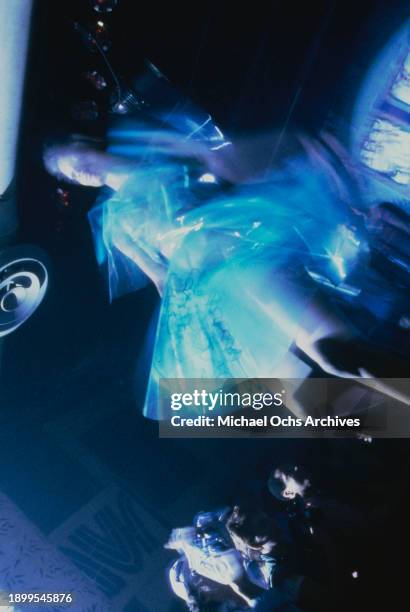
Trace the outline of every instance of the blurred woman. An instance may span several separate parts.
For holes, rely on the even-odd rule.
[[[317,148],[305,146],[305,152],[288,159],[280,166],[262,175],[244,172],[231,146],[214,152],[199,141],[192,142],[173,132],[141,130],[134,135],[140,151],[138,160],[128,160],[97,150],[86,142],[73,142],[53,146],[46,151],[45,162],[49,172],[85,186],[109,186],[113,194],[91,212],[90,218],[97,237],[97,250],[108,258],[111,296],[142,286],[141,271],[156,285],[162,300],[144,414],[150,417],[162,418],[158,392],[160,378],[259,378],[298,377],[298,371],[290,369],[287,356],[294,345],[328,375],[362,379],[408,376],[407,363],[390,355],[391,370],[386,370],[385,353],[366,342],[311,279],[324,261],[333,274],[344,280],[346,263],[338,250],[341,236],[348,241],[355,259],[358,247],[354,232],[361,221],[348,204],[349,190],[331,162],[316,163]],[[402,401],[407,401],[407,396],[381,380],[378,389]]]

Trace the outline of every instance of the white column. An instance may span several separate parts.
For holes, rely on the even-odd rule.
[[[15,230],[17,224],[14,198],[1,201],[1,198],[11,183],[14,176],[22,101],[29,35],[30,31],[30,22],[33,0],[0,0],[0,239],[4,234]]]

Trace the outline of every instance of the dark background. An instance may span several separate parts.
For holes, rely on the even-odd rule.
[[[403,547],[408,515],[408,487],[409,446],[407,440],[377,441],[366,447],[358,441],[176,441],[158,440],[156,424],[141,418],[145,372],[135,370],[147,328],[158,301],[152,286],[109,304],[104,283],[96,265],[86,213],[95,199],[95,191],[69,186],[69,206],[63,212],[56,199],[57,181],[45,173],[40,159],[44,140],[54,134],[75,131],[103,136],[110,121],[106,91],[98,95],[81,75],[88,69],[102,69],[100,57],[89,51],[71,25],[74,20],[90,28],[98,17],[86,0],[65,1],[39,0],[36,7],[27,77],[19,169],[20,239],[44,247],[50,256],[52,279],[45,301],[30,321],[5,341],[2,368],[0,487],[48,537],[112,482],[138,498],[167,527],[187,524],[197,511],[235,500],[252,480],[263,480],[272,464],[290,459],[308,463],[319,480],[324,478],[336,494],[346,492],[360,499],[371,489],[385,509],[385,530],[368,534],[352,554],[360,557],[363,599],[352,603],[350,609],[397,609],[393,606],[378,608],[382,589],[391,599],[402,583],[398,553]],[[109,25],[110,61],[125,83],[136,74],[144,56],[154,62],[169,79],[210,112],[227,133],[282,127],[285,121],[314,133],[335,117],[348,122],[359,83],[376,52],[403,20],[404,3],[366,2],[325,2],[171,3],[164,7],[158,3],[121,0],[111,15],[101,17]],[[171,556],[163,552],[150,571],[157,587],[156,601],[145,601],[138,571],[128,577],[139,593],[123,610],[179,610],[166,585],[165,570]],[[93,123],[73,120],[72,106],[82,100],[96,100],[102,113]],[[109,592],[114,602],[122,590]]]

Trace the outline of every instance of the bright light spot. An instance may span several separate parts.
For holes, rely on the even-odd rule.
[[[388,120],[377,119],[374,123],[366,141],[363,144],[361,155],[362,160],[365,165],[371,169],[386,175],[392,180],[399,184],[406,185],[410,184],[410,133],[399,126],[393,124]]]
[[[214,125],[217,136],[217,139],[220,140],[224,140],[224,135],[223,133],[218,126]],[[215,138],[216,137],[212,138],[215,139]]]
[[[352,577],[355,579],[358,578],[359,575],[357,571],[353,571],[352,573]]]
[[[232,145],[232,142],[228,141],[226,141],[218,145],[216,145],[212,147],[211,148],[212,151],[217,151],[228,146]]]
[[[343,258],[339,255],[330,253],[329,256],[330,260],[332,261],[336,268],[339,275],[342,280],[346,277],[346,272],[344,266],[344,262]]]
[[[127,108],[122,102],[118,102],[114,107],[113,110],[118,113],[123,114],[127,112]]]
[[[217,181],[216,176],[210,173],[204,173],[199,177],[198,181],[202,183],[216,183]]]

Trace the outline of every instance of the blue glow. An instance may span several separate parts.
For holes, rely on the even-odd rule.
[[[376,119],[363,145],[361,153],[361,159],[366,166],[374,170],[387,176],[392,180],[401,185],[410,185],[410,132],[409,132],[387,120],[381,119]]]
[[[344,281],[348,275],[357,265],[359,258],[364,247],[353,230],[346,225],[342,224],[337,227],[335,232],[331,235],[330,246],[327,252],[330,260],[337,274],[337,280]]]
[[[201,124],[197,125],[198,124],[194,124],[194,128],[186,137],[186,139],[190,139],[194,136],[203,131],[206,126],[212,122],[212,117],[209,115],[205,121]]]
[[[361,194],[363,201],[371,205],[376,201],[388,201],[394,203],[408,211],[410,204],[409,196],[410,164],[409,156],[410,144],[409,128],[410,122],[410,71],[410,22],[408,18],[403,25],[389,40],[369,70],[358,96],[353,119],[351,132],[353,157],[366,171],[362,179]]]
[[[216,145],[212,146],[210,150],[217,151],[228,146],[232,145],[233,144],[229,141],[224,141],[223,143]]]
[[[393,96],[405,104],[410,105],[410,53],[408,53],[403,63],[402,68],[396,78],[391,91]]]
[[[231,189],[198,205],[186,183],[187,162],[163,157],[150,142],[147,163],[137,165],[131,177],[122,189],[97,209],[103,226],[95,225],[97,246],[107,253],[111,297],[137,287],[142,274],[134,263],[142,253],[156,264],[166,262],[168,271],[164,289],[144,414],[155,419],[163,417],[158,400],[159,381],[163,378],[216,378],[273,377],[294,339],[303,313],[315,290],[315,284],[300,287],[291,280],[308,258],[316,257],[333,263],[342,277],[344,270],[338,256],[345,257],[335,241],[335,229],[343,226],[349,216],[333,191],[333,181],[315,171],[304,160],[296,160],[261,183]],[[214,176],[204,172],[206,180]]]
[[[333,253],[329,253],[329,256],[331,260],[335,266],[339,276],[341,280],[345,279],[347,275],[345,270],[345,266],[343,258],[341,255]]]

